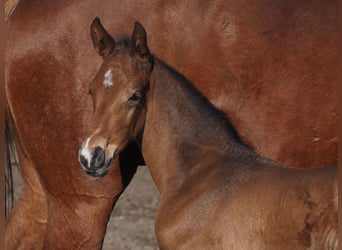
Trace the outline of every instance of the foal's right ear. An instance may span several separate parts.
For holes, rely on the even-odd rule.
[[[135,22],[134,28],[132,36],[133,51],[134,55],[136,55],[143,59],[145,59],[149,58],[150,53],[147,44],[147,37],[146,32],[144,28],[139,22]]]
[[[90,32],[94,47],[99,54],[104,58],[110,54],[113,50],[115,47],[115,43],[114,39],[110,36],[102,25],[99,18],[97,16],[93,21],[90,28]]]

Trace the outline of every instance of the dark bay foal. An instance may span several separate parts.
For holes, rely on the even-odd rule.
[[[303,170],[284,167],[277,163],[259,155],[241,142],[230,122],[216,109],[181,75],[150,53],[144,28],[139,23],[135,24],[132,39],[115,42],[102,26],[98,18],[91,25],[91,33],[95,48],[104,59],[102,66],[90,85],[90,90],[94,105],[94,113],[90,131],[80,149],[79,160],[84,170],[89,174],[95,176],[102,176],[107,173],[111,160],[119,154],[131,140],[135,140],[140,144],[145,161],[160,192],[160,198],[156,226],[157,237],[161,249],[284,249],[337,249],[337,166]]]

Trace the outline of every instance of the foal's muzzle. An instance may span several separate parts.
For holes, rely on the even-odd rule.
[[[79,151],[79,153],[78,158],[81,165],[81,166],[86,173],[94,177],[99,177],[103,176],[108,173],[109,166],[111,162],[111,158],[107,163],[105,158],[106,158],[104,149],[101,147],[97,147],[93,150],[90,153],[88,149],[86,151],[81,147]]]

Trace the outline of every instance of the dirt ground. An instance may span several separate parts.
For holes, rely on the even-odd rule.
[[[155,212],[158,200],[158,193],[147,169],[145,166],[139,167],[137,172],[129,186],[121,196],[114,209],[109,222],[103,246],[103,250],[158,250],[154,229]],[[22,181],[20,173],[17,171],[13,171],[15,199],[19,196],[21,191],[21,185]]]

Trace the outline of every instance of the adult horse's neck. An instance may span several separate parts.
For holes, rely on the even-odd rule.
[[[164,64],[161,60],[156,59],[151,78],[150,89],[147,95],[147,111],[142,143],[142,150],[146,162],[153,178],[161,194],[165,188],[173,188],[182,184],[184,180],[212,165],[219,160],[222,160],[223,155],[240,155],[248,152],[248,148],[242,144],[233,128],[221,112],[217,110],[182,76]]]

